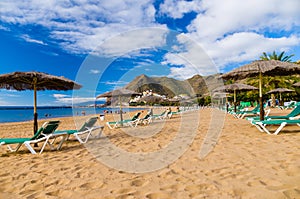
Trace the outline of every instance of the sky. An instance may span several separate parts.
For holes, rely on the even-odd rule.
[[[98,1],[88,0],[34,0],[23,1],[0,0],[0,75],[17,71],[37,71],[65,77],[75,81],[84,87],[76,92],[44,91],[38,92],[38,106],[56,106],[95,100],[96,95],[124,86],[137,76],[143,74],[150,76],[166,76],[181,80],[189,78],[196,74],[205,75],[227,72],[246,63],[259,59],[263,52],[270,53],[274,51],[278,53],[284,51],[288,55],[294,54],[292,61],[300,60],[300,0],[266,0],[262,1],[258,0],[245,1],[235,0],[197,0],[192,1],[180,0],[105,0]],[[23,105],[31,106],[33,102],[32,91],[17,91],[0,89],[0,106]]]

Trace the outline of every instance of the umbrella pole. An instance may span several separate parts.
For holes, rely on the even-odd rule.
[[[34,126],[33,131],[34,129],[34,135],[37,132],[38,128],[37,117],[38,119],[37,108],[37,87],[36,89],[37,78],[34,78],[33,83],[34,83],[33,87],[34,85]],[[38,144],[36,143],[35,142],[34,147],[38,147]]]
[[[234,88],[234,112],[238,111],[236,109],[236,90]]]
[[[119,94],[119,96],[120,110],[120,116],[121,126],[123,126],[123,122],[121,121],[123,121],[122,108],[121,98]]]
[[[226,95],[226,113],[228,113],[229,103],[228,105],[227,93]]]
[[[282,105],[283,103],[282,104],[282,99],[281,92],[279,92],[280,99],[279,100],[279,104]]]
[[[260,112],[260,119],[261,121],[264,120],[264,111],[263,106],[264,108],[263,104],[262,93],[262,74],[260,70],[259,77],[259,96]]]

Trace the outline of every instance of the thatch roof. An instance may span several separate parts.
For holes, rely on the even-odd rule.
[[[300,82],[296,82],[298,83],[293,84],[293,86],[300,87]]]
[[[225,91],[229,92],[233,92],[234,90],[239,91],[251,90],[255,90],[259,89],[255,87],[250,85],[238,83],[234,83],[234,84],[225,85],[217,88],[212,91],[214,92]]]
[[[16,90],[20,91],[25,90],[32,90],[34,89],[34,85],[36,82],[36,90],[65,90],[80,89],[82,86],[78,84],[73,81],[61,76],[55,76],[40,72],[12,72],[14,73],[4,74],[0,75],[0,88],[6,89],[9,90]]]
[[[226,96],[231,93],[227,92],[213,92],[212,97],[217,98],[223,98],[228,97]]]
[[[253,77],[257,76],[260,72],[264,75],[269,76],[281,76],[295,74],[299,74],[300,72],[300,65],[288,62],[284,62],[276,60],[258,60],[235,69],[227,73],[220,76],[221,78],[226,79],[243,79],[247,77]]]
[[[293,92],[295,91],[290,89],[284,88],[277,88],[272,90],[271,90],[267,92],[267,94],[278,93]]]

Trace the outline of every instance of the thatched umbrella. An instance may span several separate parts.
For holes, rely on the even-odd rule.
[[[281,76],[295,74],[300,74],[300,65],[288,62],[283,62],[276,60],[258,60],[235,69],[225,74],[224,74],[220,76],[224,79],[243,79],[247,77],[255,77],[259,76],[259,92],[260,114],[260,120],[264,120],[263,100],[262,99],[262,75],[269,76]]]
[[[225,91],[229,92],[233,92],[234,94],[234,110],[236,113],[236,91],[246,91],[251,90],[255,90],[259,89],[255,87],[250,85],[238,83],[234,83],[234,84],[225,85],[217,88],[212,91],[214,92]]]
[[[293,84],[293,86],[300,87],[300,82],[296,82],[298,83]]]
[[[284,88],[278,88],[271,90],[266,93],[269,94],[279,93],[280,97],[280,104],[282,101],[281,93],[283,93],[293,92],[295,91],[290,89]]]
[[[63,90],[63,91],[75,89],[80,89],[82,86],[78,84],[73,81],[61,76],[55,76],[40,72],[12,72],[14,73],[4,74],[0,75],[0,88],[10,90],[15,90],[19,91],[28,90],[34,90],[34,133],[38,130],[37,118],[38,117],[37,110],[37,91],[40,90]]]
[[[121,96],[129,97],[133,96],[137,96],[141,94],[134,91],[122,88],[120,89],[118,89],[101,94],[95,97],[97,98],[95,99],[100,98],[109,98],[118,97],[118,98],[120,105],[120,120],[123,121],[122,109],[121,100]]]
[[[212,97],[213,98],[217,99],[218,100],[218,104],[220,107],[220,104],[226,105],[226,112],[228,112],[228,106],[227,99],[227,95],[231,93],[225,92],[220,92],[222,91],[218,92],[220,91],[216,92],[213,92]],[[225,98],[225,102],[224,104],[224,100]]]

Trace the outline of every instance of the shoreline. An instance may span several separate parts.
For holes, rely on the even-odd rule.
[[[76,107],[72,108],[65,108],[61,107],[63,108],[58,108],[42,109],[38,110],[38,115],[42,116],[38,116],[38,120],[52,119],[59,118],[70,117],[85,116],[94,115],[95,113],[99,115],[102,115],[106,109],[112,109],[113,113],[119,109],[115,107],[103,108],[96,108],[92,107],[86,108],[80,108]],[[33,110],[31,109],[3,109],[3,111],[7,111],[9,112],[6,114],[10,114],[15,111],[19,113],[14,113],[16,117],[10,117],[10,119],[8,120],[13,120],[13,121],[1,121],[1,118],[0,119],[0,124],[7,123],[24,122],[28,122],[32,121],[33,123]],[[135,111],[135,109],[143,109],[143,107],[128,107],[129,112]],[[1,117],[2,117],[6,120],[7,116],[8,115],[2,115]],[[18,119],[22,114],[24,118],[25,116],[25,119]],[[70,113],[63,112],[65,110],[71,111]],[[65,115],[60,115],[56,116],[55,114],[67,114]],[[32,120],[27,118],[32,117]],[[61,112],[54,112],[58,110]],[[99,113],[96,113],[98,109]],[[48,111],[44,112],[46,111],[44,110],[50,110]],[[18,112],[21,111],[21,113]],[[47,115],[49,116],[44,116]]]

